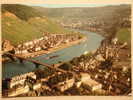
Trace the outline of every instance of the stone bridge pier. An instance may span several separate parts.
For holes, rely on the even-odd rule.
[[[18,59],[20,63],[24,63],[24,60],[20,58],[18,58]]]
[[[41,65],[40,64],[33,62],[34,63],[36,68],[37,68]]]
[[[16,61],[16,58],[8,54],[7,54],[2,55],[9,58],[13,61]]]
[[[20,63],[24,63],[24,59],[25,61],[29,61],[32,62],[35,66],[37,69],[41,64],[37,62],[39,61],[33,61],[26,58],[21,57],[17,56],[14,55],[14,56],[11,54],[6,53],[2,55],[11,59],[11,61],[18,61],[15,59],[18,59]]]

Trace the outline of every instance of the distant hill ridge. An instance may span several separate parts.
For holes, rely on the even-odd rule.
[[[14,14],[18,17],[23,20],[28,20],[29,18],[36,17],[42,17],[43,16],[40,12],[33,8],[25,5],[13,4],[3,4],[2,7],[2,12],[4,13],[6,11],[10,12]]]
[[[83,30],[86,29],[91,31],[89,27],[91,26],[96,28],[94,29],[98,29],[98,28],[102,30],[101,33],[104,33],[105,36],[109,36],[112,37],[114,36],[118,38],[120,42],[127,42],[130,46],[131,42],[131,20],[130,22],[131,16],[131,4],[122,4],[118,5],[111,5],[100,7],[73,7],[55,8],[35,7],[37,6],[33,7],[41,12],[46,16],[56,21],[62,25],[62,26],[66,26],[71,27],[76,25],[76,28],[83,29]]]
[[[131,10],[131,5],[129,4],[122,4],[120,5],[115,5],[100,7],[72,7],[68,8],[70,7],[62,8],[52,8],[38,7],[34,6],[33,8],[37,9],[38,10],[43,13],[43,14],[49,18],[50,18],[56,21],[61,24],[70,25],[73,23],[75,23],[82,22],[83,26],[86,26],[88,23],[90,19],[96,20],[105,21],[108,23],[110,20],[111,22],[112,17],[115,13],[117,11],[122,10],[124,14],[122,15],[129,15],[130,11],[131,12],[130,8]]]

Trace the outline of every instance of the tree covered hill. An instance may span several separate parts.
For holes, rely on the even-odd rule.
[[[3,4],[2,7],[2,11],[3,13],[7,11],[14,14],[19,18],[23,20],[27,20],[33,17],[42,17],[43,15],[38,11],[31,7],[23,5],[15,4]]]
[[[3,40],[6,39],[12,42],[12,44],[16,45],[23,42],[35,39],[36,38],[41,37],[43,32],[56,33],[67,33],[69,32],[56,23],[52,21],[48,18],[44,16],[44,14],[37,10],[29,6],[22,5],[16,4],[2,4],[2,38]]]
[[[117,10],[122,9],[127,9],[125,10],[130,11],[129,9],[131,8],[130,5],[112,5],[112,6],[96,7],[78,7],[62,8],[52,8],[36,7],[32,7],[38,10],[43,13],[44,13],[45,16],[53,18],[57,18],[57,19],[59,18],[63,20],[64,22],[68,22],[68,20],[73,21],[73,22],[77,20],[84,21],[88,21],[88,18],[92,18],[103,19],[101,20],[108,18],[106,17],[111,17],[113,13]]]
[[[100,29],[102,30],[102,34],[111,38],[116,37],[121,41],[119,42],[127,42],[129,45],[131,41],[131,21],[131,5],[129,4],[122,4],[120,5],[112,5],[101,7],[78,7],[54,8],[35,7],[33,7],[41,12],[46,16],[56,21],[62,25],[64,26],[71,27],[72,27],[72,23],[73,24],[78,26],[75,28],[84,29],[82,30],[87,29],[89,32],[89,27],[92,27],[96,29]]]

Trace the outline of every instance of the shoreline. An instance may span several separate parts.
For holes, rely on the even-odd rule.
[[[50,48],[47,50],[43,50],[31,53],[24,54],[20,54],[16,55],[19,56],[27,58],[37,57],[44,54],[48,54],[62,49],[72,46],[78,44],[87,40],[87,37],[84,37],[78,40],[74,41],[64,44],[62,44],[56,47]]]

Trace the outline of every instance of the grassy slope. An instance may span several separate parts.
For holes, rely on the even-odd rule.
[[[33,18],[28,21],[28,22],[21,20],[18,18],[14,18],[5,16],[5,17],[2,18],[2,39],[6,39],[11,41],[14,45],[21,43],[19,42],[24,42],[30,40],[40,37],[41,37],[43,32],[58,33],[69,33],[69,31],[65,30],[66,29],[60,27],[58,24],[54,23],[49,20],[44,18],[38,19]],[[10,25],[7,24],[9,23]]]
[[[8,16],[2,16],[2,35],[2,39],[6,39],[11,41],[12,43],[12,44],[16,45],[22,42],[28,41],[29,40],[33,40],[35,38],[41,37],[41,36],[43,32],[58,33],[68,33],[70,32],[66,30],[57,24],[48,19],[48,18],[40,16],[36,16],[33,14],[29,13],[29,15],[23,16],[21,15],[24,13],[28,14],[26,10],[30,10],[28,12],[31,10],[33,12],[32,6],[31,8],[24,6],[24,8],[21,12],[22,4],[21,6],[17,5],[17,6],[15,5],[11,5],[13,6],[6,5],[6,8],[2,6],[3,8],[1,9],[5,11],[2,12],[2,15],[3,15],[7,12],[9,12],[15,16],[17,17]],[[20,11],[19,13],[17,12],[18,10]],[[15,6],[15,8],[13,7]]]
[[[11,41],[13,44],[17,44],[23,41],[33,40],[32,39],[42,36],[41,35],[41,33],[37,30],[35,30],[37,29],[26,22],[21,20],[17,18],[7,17],[7,16],[3,18],[2,19],[2,39],[6,39]],[[6,24],[8,23],[11,25]]]
[[[123,42],[127,42],[129,46],[131,43],[131,30],[128,28],[123,28],[119,30],[116,34],[116,36],[120,42],[125,43]]]
[[[38,19],[32,18],[27,22],[30,23],[34,28],[35,26],[38,31],[39,29],[39,32],[45,32],[58,33],[64,33],[65,31],[65,33],[69,32],[57,24],[53,22],[47,18],[40,18]]]

